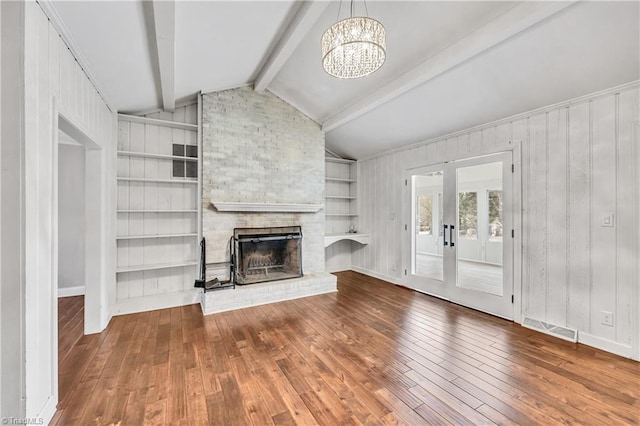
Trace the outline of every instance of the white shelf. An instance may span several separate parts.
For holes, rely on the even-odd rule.
[[[348,213],[346,214],[325,214],[325,216],[330,217],[356,217],[359,215],[357,214]]]
[[[357,197],[351,196],[325,196],[326,199],[340,199],[349,200],[353,200],[357,199]]]
[[[125,121],[158,126],[167,127],[185,130],[196,131],[198,130],[198,126],[199,125],[195,124],[176,122],[166,120],[156,119],[119,113],[118,118]]]
[[[188,161],[197,162],[199,158],[181,156],[177,156],[165,154],[159,154],[139,152],[127,151],[117,151],[117,154],[123,156],[137,157],[169,160],[173,160]]]
[[[192,180],[166,179],[162,179],[140,178],[122,177],[118,177],[117,180],[120,181],[138,182],[149,183],[165,183],[188,184],[196,184],[198,183],[197,179]]]
[[[119,240],[124,240],[145,239],[162,238],[185,237],[196,237],[199,235],[196,233],[185,233],[183,234],[173,234],[151,235],[140,235],[134,236],[128,235],[130,236],[117,236],[116,239]]]
[[[338,158],[325,157],[325,161],[329,162],[345,164],[351,164],[356,162],[356,160],[354,160]]]
[[[115,212],[120,213],[196,213],[199,211],[197,210],[118,210]]]
[[[140,265],[134,266],[120,267],[116,269],[116,273],[135,272],[139,271],[154,270],[174,268],[197,265],[200,263],[197,261],[188,261],[190,262],[174,263],[161,264],[151,265]]]
[[[358,182],[354,179],[338,178],[333,178],[327,177],[326,176],[325,181],[330,182],[336,182],[353,183]]]
[[[360,244],[365,245],[370,242],[370,234],[352,233],[343,233],[341,234],[335,234],[325,235],[325,240],[324,244],[325,248],[339,241],[345,240],[349,240],[357,242]]]

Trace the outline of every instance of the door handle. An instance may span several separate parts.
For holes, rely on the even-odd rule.
[[[444,224],[446,225],[443,225],[443,245],[446,246],[448,245],[448,243],[446,239],[446,232],[448,228],[448,225]]]
[[[450,243],[450,247],[454,247],[455,245],[455,243],[453,241],[453,232],[455,228],[454,225],[450,225],[449,231],[450,231],[449,237]]]

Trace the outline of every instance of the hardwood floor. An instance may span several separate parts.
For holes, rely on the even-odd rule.
[[[486,315],[353,272],[337,273],[339,292],[203,317],[199,305],[114,317],[104,333],[81,337],[61,366],[61,400],[53,424],[213,424],[217,425],[320,424],[541,424],[574,423],[598,425],[640,423],[640,364],[585,346],[565,342]]]
[[[74,296],[72,297],[58,298],[58,360],[60,364],[70,352],[75,343],[84,335],[84,296]]]

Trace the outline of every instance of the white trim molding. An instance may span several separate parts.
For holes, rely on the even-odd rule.
[[[113,315],[117,316],[135,313],[145,312],[153,310],[165,309],[199,303],[202,295],[202,290],[194,288],[177,293],[165,293],[119,300],[115,304]]]
[[[219,212],[237,212],[260,213],[279,213],[283,212],[300,213],[316,213],[324,207],[322,204],[304,204],[282,203],[255,203],[233,202],[213,202],[211,203]]]
[[[401,286],[413,291],[416,291],[406,286],[407,285],[403,283],[401,278],[391,276],[375,272],[367,269],[352,265],[350,268],[352,271],[366,275],[380,280],[385,281],[391,284]]]
[[[632,347],[615,342],[596,336],[584,332],[578,331],[578,343],[580,343],[589,346],[608,352],[627,358],[633,358],[633,352]]]

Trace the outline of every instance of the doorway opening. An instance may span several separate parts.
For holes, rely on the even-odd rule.
[[[58,321],[58,359],[60,365],[69,353],[72,347],[84,333],[85,258],[86,230],[85,165],[86,147],[60,129],[58,135]]]
[[[99,145],[61,115],[56,114],[58,127],[54,158],[55,163],[54,172],[54,274],[55,290],[53,294],[58,296],[56,307],[58,328],[56,332],[54,353],[57,358],[56,367],[58,409],[64,408],[70,384],[67,377],[57,376],[63,362],[73,362],[73,356],[69,356],[78,340],[99,321],[99,310],[94,308],[100,295],[100,277],[102,273],[102,222],[101,213],[103,189],[102,184],[102,167],[103,153]]]

